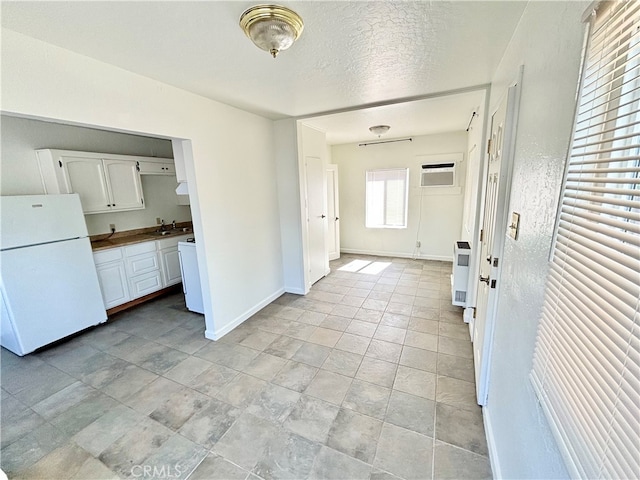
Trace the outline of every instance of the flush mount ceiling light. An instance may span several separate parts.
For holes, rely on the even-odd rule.
[[[386,125],[378,125],[368,128],[371,132],[379,137],[384,134],[387,133],[390,128],[390,126]]]
[[[260,48],[268,52],[275,58],[280,51],[288,49],[301,34],[303,30],[304,26],[302,18],[295,12],[283,6],[265,4],[261,4],[248,9],[240,16],[240,26],[253,43]]]

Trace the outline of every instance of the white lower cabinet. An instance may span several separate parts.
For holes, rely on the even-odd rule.
[[[104,303],[107,310],[114,307],[130,301],[128,282],[122,249],[117,248],[100,251],[94,253],[94,260]]]
[[[162,265],[163,278],[165,286],[175,285],[182,281],[181,271],[178,250],[178,242],[182,241],[186,241],[186,239],[193,236],[193,234],[187,234],[189,235],[172,236],[172,237],[156,241],[156,242]]]
[[[160,251],[163,268],[163,279],[166,286],[173,285],[182,282],[179,256],[177,246],[173,248],[168,248]]]
[[[182,282],[177,246],[178,242],[186,240],[190,235],[175,235],[168,238],[155,241],[144,242],[122,247],[116,247],[94,252],[94,259],[106,310],[178,283]]]

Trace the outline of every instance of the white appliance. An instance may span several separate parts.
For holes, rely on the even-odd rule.
[[[422,187],[450,187],[455,186],[455,163],[451,162],[450,163],[428,164],[422,165],[421,184]]]
[[[100,289],[80,200],[77,194],[64,195],[0,196],[0,328],[0,345],[21,356],[48,344],[89,327],[106,321],[107,317]]]
[[[182,275],[182,283],[185,296],[186,306],[189,310],[197,313],[204,314],[202,295],[195,242],[178,242],[178,249]]]

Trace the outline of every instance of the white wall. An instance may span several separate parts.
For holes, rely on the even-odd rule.
[[[509,212],[513,211],[521,213],[519,239],[506,239],[494,337],[488,404],[484,410],[494,474],[500,478],[564,478],[569,477],[555,442],[538,404],[529,380],[536,335],[541,309],[555,214],[572,125],[583,35],[581,16],[589,3],[583,2],[530,2],[493,78],[490,111],[494,110],[510,83],[517,79],[519,65],[525,65],[517,131]]]
[[[110,233],[109,224],[115,224],[117,231],[122,231],[157,226],[156,218],[160,217],[169,225],[174,219],[177,223],[191,221],[191,211],[189,206],[178,205],[178,198],[175,192],[177,181],[175,176],[149,175],[142,175],[141,178],[145,208],[140,210],[99,214],[85,215],[86,224],[90,235]]]
[[[2,156],[0,162],[0,195],[40,194],[44,193],[34,150],[42,148],[48,148],[118,154],[152,156],[172,158],[172,148],[169,140],[124,134],[3,115],[0,120],[0,141]],[[109,224],[115,224],[118,231],[155,226],[157,217],[163,218],[167,222],[182,222],[191,220],[190,207],[178,205],[175,190],[177,182],[175,176],[156,176],[142,175],[143,192],[145,197],[145,209],[125,212],[85,215],[89,234],[109,233]]]
[[[2,29],[2,111],[18,115],[57,120],[61,122],[168,138],[191,139],[194,157],[187,159],[186,164],[205,309],[207,337],[217,339],[283,292],[282,263],[272,121],[74,53],[11,31]]]
[[[460,239],[462,220],[464,183],[466,172],[467,133],[462,131],[443,134],[413,137],[413,142],[402,142],[360,147],[356,144],[333,145],[332,150],[332,162],[338,165],[340,182],[339,186],[340,202],[341,252],[409,257],[414,256],[422,258],[452,261],[453,242]],[[365,224],[365,177],[368,169],[409,167],[408,227],[404,229],[366,229]],[[419,156],[460,152],[465,160],[456,165],[456,188],[420,188],[421,165],[426,161]],[[421,248],[415,249],[416,240],[421,241]],[[420,202],[423,210],[420,216]],[[432,163],[435,158],[428,158]]]
[[[274,143],[278,190],[278,201],[280,213],[280,226],[283,268],[284,288],[286,292],[300,294],[306,293],[302,231],[302,222],[300,178],[298,155],[297,122],[293,119],[286,119],[274,122]]]

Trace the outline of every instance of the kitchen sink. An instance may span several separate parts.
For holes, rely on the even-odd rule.
[[[163,230],[165,231],[157,230],[155,231],[148,234],[155,236],[167,236],[171,235],[180,234],[190,233],[193,231],[189,228],[176,228],[178,229]]]

